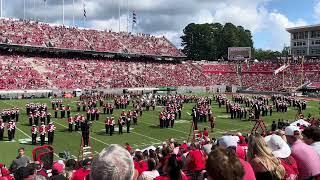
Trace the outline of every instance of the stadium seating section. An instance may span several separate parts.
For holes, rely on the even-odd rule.
[[[175,46],[164,37],[155,37],[150,35],[142,34],[135,35],[123,32],[119,33],[106,31],[90,30],[71,27],[59,26],[52,26],[47,24],[31,21],[27,21],[8,19],[0,19],[0,43],[35,46],[46,47],[52,47],[62,49],[85,50],[92,50],[100,52],[128,53],[133,54],[140,54],[177,57],[184,56]]]
[[[241,85],[252,90],[279,91],[286,87],[298,87],[301,83],[302,69],[300,64],[292,64],[282,72],[274,76],[274,71],[280,66],[269,62],[265,62],[242,64],[240,73],[236,71],[238,64],[226,63],[198,63],[189,61],[180,63],[164,62],[123,61],[117,60],[86,60],[55,58],[29,57],[14,55],[0,55],[0,89],[32,89],[55,88],[65,89],[84,88],[113,88],[136,87],[175,86],[207,86],[220,84],[229,85]],[[306,82],[319,82],[320,76],[320,64],[315,62],[306,62],[304,65],[303,75]]]

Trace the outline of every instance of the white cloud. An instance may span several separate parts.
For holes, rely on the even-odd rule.
[[[286,28],[306,25],[305,21],[301,19],[299,19],[295,21],[291,21],[284,15],[278,12],[274,11],[269,13],[267,18],[266,20],[266,24],[270,27],[266,27],[268,31],[266,32],[269,37],[269,41],[265,43],[265,48],[275,50],[282,50],[284,44],[289,45],[290,43],[290,36],[288,32],[287,33]]]
[[[318,21],[320,18],[320,0],[317,0],[315,3],[313,10],[314,12],[314,16]]]

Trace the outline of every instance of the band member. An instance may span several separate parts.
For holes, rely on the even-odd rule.
[[[51,120],[51,113],[48,112],[46,115],[47,120],[47,124],[50,124]]]
[[[67,113],[67,118],[69,118],[70,117],[71,107],[68,105],[66,109]]]
[[[118,120],[119,134],[123,134],[123,129],[122,131],[124,123],[124,122],[122,118],[120,116]]]
[[[195,106],[192,110],[192,114],[191,115],[193,120],[194,130],[198,130],[197,125],[197,115],[198,115],[196,111],[196,110]]]
[[[90,115],[91,111],[88,107],[87,113],[86,111],[87,121],[90,121]]]
[[[33,126],[32,125],[34,122],[34,118],[32,114],[30,113],[28,120],[29,118],[29,126]]]
[[[13,129],[12,132],[12,137],[14,140],[15,136],[16,126],[16,122],[13,120],[11,120]]]
[[[135,126],[136,124],[137,126],[137,115],[136,111],[132,111],[132,118]]]
[[[0,140],[3,140],[4,131],[5,129],[5,125],[2,119],[0,119]]]
[[[97,122],[99,120],[100,110],[97,108],[95,112]]]
[[[74,118],[75,130],[76,131],[78,131],[79,130],[81,117],[78,113]]]
[[[110,104],[110,112],[111,116],[113,113],[114,105],[112,104]]]
[[[181,107],[179,105],[178,112],[178,118],[181,119]]]
[[[73,117],[69,117],[68,119],[68,123],[69,127],[68,126],[68,131],[71,132],[73,131],[73,127],[74,121]]]
[[[108,116],[105,121],[105,129],[107,135],[109,132],[109,123],[110,119]]]
[[[44,122],[45,124],[46,116],[46,115],[44,111],[42,111],[40,117],[40,122]]]
[[[35,111],[34,118],[34,123],[37,127],[39,124],[40,113],[37,111]]]
[[[40,127],[39,128],[40,140],[40,144],[42,147],[45,143],[46,131],[47,129],[45,125],[44,126],[44,122],[42,122]]]
[[[81,104],[80,102],[77,102],[77,112],[80,112]]]
[[[50,122],[47,128],[48,130],[48,144],[51,145],[53,144],[54,136],[55,127],[53,123],[51,122]]]
[[[210,116],[209,122],[210,121],[211,132],[213,132],[213,130],[215,126],[215,117],[214,116]]]
[[[83,145],[85,147],[89,145],[89,139],[90,125],[89,121],[83,121],[85,122],[81,123],[81,129],[82,133]]]
[[[11,141],[12,141],[13,137],[13,130],[14,128],[11,121],[10,121],[7,127],[8,133],[8,140]]]
[[[166,127],[167,129],[170,125],[171,115],[169,112],[166,116]]]
[[[131,133],[130,132],[131,119],[130,118],[126,118],[127,132],[127,133]]]
[[[83,106],[82,111],[85,112],[87,108],[87,103],[85,102],[83,102]]]
[[[159,118],[160,122],[160,128],[163,128],[164,126],[165,118],[165,114],[164,116],[163,112],[160,112]]]
[[[104,104],[103,107],[103,114],[106,114],[107,106],[107,104]]]
[[[36,145],[36,140],[38,131],[36,125],[32,125],[31,131],[32,139],[32,145]]]
[[[18,122],[19,120],[19,108],[16,108],[15,113],[15,121]]]
[[[95,114],[96,110],[95,109],[91,109],[91,121],[95,121],[96,115],[95,117],[96,113]]]
[[[114,126],[115,124],[114,117],[111,117],[110,121],[109,122],[109,127],[110,135],[111,137],[114,131]]]
[[[171,117],[171,128],[173,128],[175,119],[175,114],[172,113],[170,117]]]
[[[54,117],[57,118],[58,116],[58,112],[59,108],[57,108],[59,107],[55,108],[54,113]]]
[[[62,106],[60,111],[61,113],[61,117],[62,119],[66,117],[65,116],[66,108],[63,106]]]

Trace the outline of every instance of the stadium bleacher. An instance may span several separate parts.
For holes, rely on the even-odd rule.
[[[84,50],[90,50],[102,52],[128,53],[131,54],[141,54],[163,56],[179,57],[184,56],[179,50],[164,37],[157,37],[145,34],[134,35],[130,33],[123,32],[119,33],[104,31],[82,29],[73,27],[59,26],[53,26],[48,24],[26,20],[0,19],[0,39],[1,43],[47,47],[52,47],[61,49]]]

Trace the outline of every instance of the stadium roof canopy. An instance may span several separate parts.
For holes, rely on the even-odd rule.
[[[290,33],[305,31],[317,31],[319,30],[320,32],[320,24],[316,24],[314,25],[300,26],[296,27],[286,28],[286,30]]]

